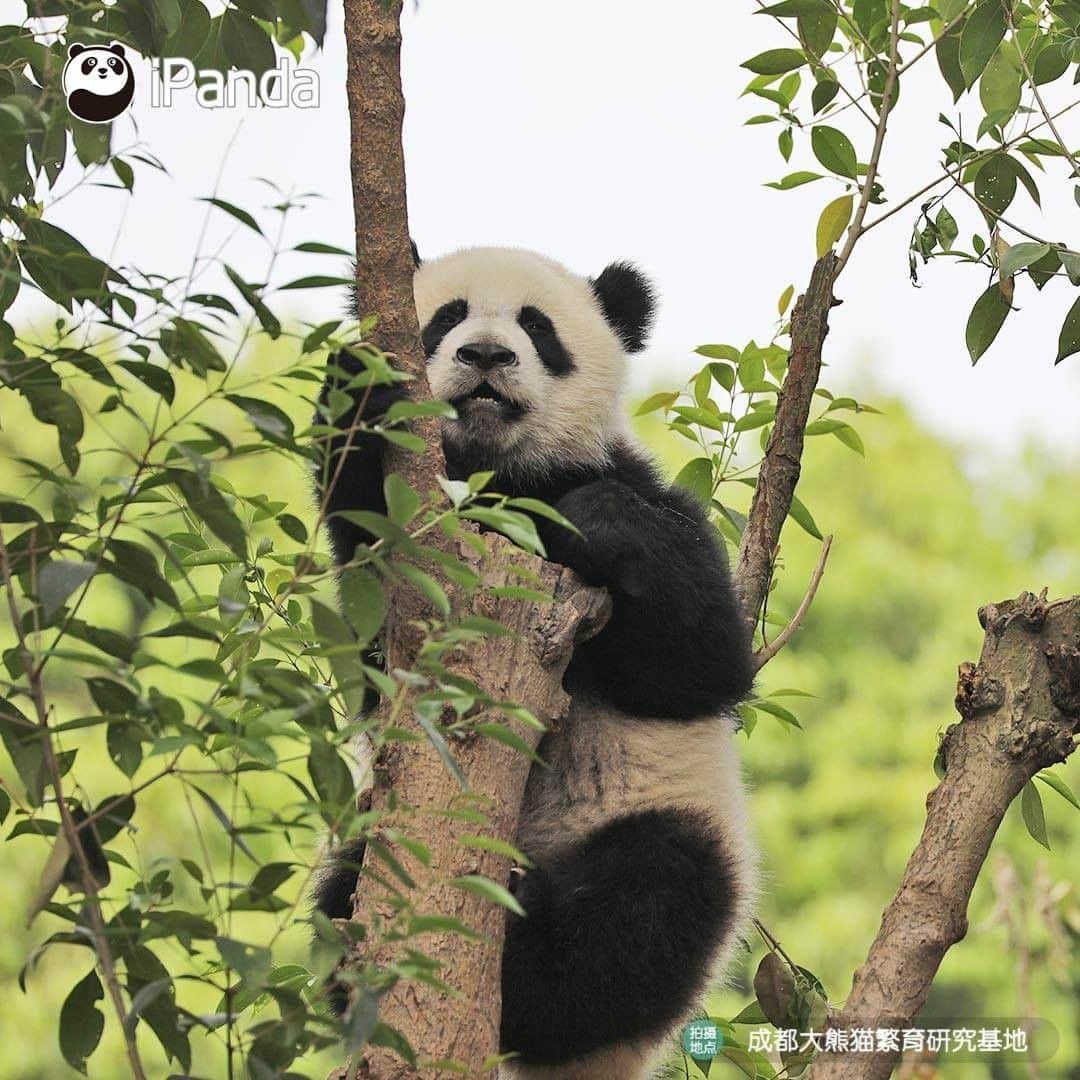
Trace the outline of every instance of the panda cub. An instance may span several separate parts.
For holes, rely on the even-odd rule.
[[[549,558],[610,591],[614,610],[601,633],[576,647],[563,683],[573,699],[568,719],[539,744],[546,767],[532,767],[516,843],[536,865],[513,882],[526,917],[509,914],[502,972],[501,1049],[517,1054],[504,1076],[631,1080],[650,1076],[712,982],[722,976],[750,913],[755,875],[740,770],[733,744],[733,708],[750,690],[753,670],[750,642],[717,535],[694,496],[665,482],[630,433],[623,413],[628,354],[643,349],[654,313],[653,289],[633,266],[615,262],[594,279],[584,279],[544,256],[516,249],[474,247],[419,265],[413,286],[433,395],[454,405],[458,418],[444,421],[443,442],[450,479],[492,469],[491,491],[546,500],[577,526],[580,536],[543,518],[537,521]],[[370,537],[334,512],[361,509],[385,512],[380,437],[355,438],[329,500],[331,542],[339,564]],[[349,918],[363,845],[343,846],[318,886],[317,903],[332,918]],[[362,418],[375,421],[404,392],[397,386],[372,390]],[[343,435],[330,450],[336,459],[346,447]],[[347,430],[356,410],[337,421]]]

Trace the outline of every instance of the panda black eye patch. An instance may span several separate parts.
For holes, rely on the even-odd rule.
[[[421,341],[427,358],[430,359],[438,348],[444,337],[467,317],[468,311],[467,301],[459,298],[444,304],[436,311],[421,332]]]
[[[574,370],[575,365],[571,356],[561,343],[551,319],[538,309],[527,305],[520,310],[517,321],[529,337],[543,364],[556,376],[565,376]]]

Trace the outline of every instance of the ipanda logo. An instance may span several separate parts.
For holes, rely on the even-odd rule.
[[[233,69],[224,74],[216,69],[198,70],[190,60],[183,58],[152,59],[151,107],[166,108],[172,106],[174,92],[195,88],[196,103],[205,108],[232,108],[241,103],[249,107],[283,108],[287,107],[310,108],[319,106],[319,75],[310,69],[294,67],[287,56],[280,56],[276,66],[257,76],[251,70]]]
[[[135,76],[123,45],[116,41],[107,46],[72,43],[68,50],[68,60],[63,71],[62,82],[68,109],[75,117],[92,124],[105,124],[120,116],[130,105],[134,94]]]

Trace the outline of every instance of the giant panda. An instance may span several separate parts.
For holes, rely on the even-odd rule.
[[[611,593],[611,619],[597,636],[576,646],[563,683],[573,699],[566,722],[543,738],[528,781],[516,844],[536,866],[513,874],[512,887],[527,916],[509,914],[502,968],[501,1049],[517,1055],[501,1075],[568,1080],[634,1080],[651,1076],[679,1028],[694,1015],[708,986],[723,975],[750,916],[756,865],[736,751],[734,707],[750,691],[753,672],[751,646],[718,536],[692,493],[666,483],[628,428],[624,410],[628,354],[643,349],[654,314],[654,290],[635,267],[618,261],[590,280],[541,255],[519,249],[484,247],[462,250],[418,265],[413,286],[433,396],[453,404],[458,416],[442,422],[448,477],[492,470],[491,491],[545,500],[575,524],[580,535],[540,517],[537,523],[549,557]],[[330,538],[337,562],[346,562],[369,536],[338,514],[359,509],[384,512],[382,445],[377,435],[334,440],[329,475],[347,453],[328,500]],[[330,918],[349,918],[363,846],[342,846],[317,885],[317,904]],[[404,392],[396,386],[371,389],[362,418],[373,422]],[[336,420],[343,432],[356,420],[356,405]]]

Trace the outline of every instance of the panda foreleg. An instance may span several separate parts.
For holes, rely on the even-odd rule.
[[[578,529],[581,536],[549,521],[540,526],[549,557],[579,572],[588,583],[606,586],[613,595],[613,615],[599,635],[580,646],[574,658],[582,670],[582,660],[605,698],[631,715],[682,718],[714,714],[733,707],[750,689],[753,673],[749,636],[716,533],[692,499],[672,489],[660,504],[649,502],[627,485],[615,480],[600,480],[572,490],[555,505]]]
[[[548,864],[525,873],[515,893],[527,916],[509,916],[503,957],[501,1041],[504,1051],[516,1051],[521,1066],[564,1066],[550,1075],[591,1077],[612,1074],[590,1070],[590,1061],[611,1063],[613,1052],[646,1063],[692,1007],[708,981],[709,965],[724,937],[732,931],[740,887],[731,854],[726,852],[705,818],[688,811],[668,808],[633,813],[609,822]]]

